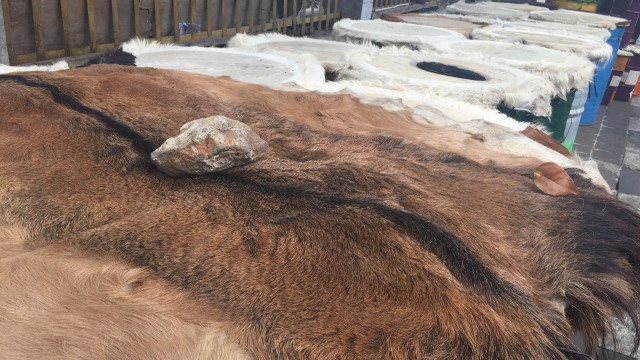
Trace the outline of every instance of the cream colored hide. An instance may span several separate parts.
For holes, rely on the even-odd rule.
[[[140,67],[150,67],[160,69],[177,70],[217,77],[226,76],[238,81],[268,86],[272,88],[283,89],[293,86],[317,86],[324,83],[324,69],[313,56],[306,54],[294,54],[285,58],[274,54],[264,54],[224,48],[186,47],[160,43],[143,39],[132,39],[123,45],[123,50],[136,56],[136,65]]]
[[[30,251],[24,248],[20,241],[26,231],[2,222],[0,216],[0,330],[0,360],[53,359],[57,360],[76,359],[145,359],[242,360],[250,358],[238,345],[231,341],[219,323],[207,318],[207,308],[192,299],[183,292],[154,277],[147,271],[107,257],[93,258],[70,249],[52,246]]]

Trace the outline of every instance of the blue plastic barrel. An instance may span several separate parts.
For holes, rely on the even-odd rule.
[[[580,121],[580,125],[589,125],[595,123],[597,117],[597,113],[603,98],[613,66],[621,41],[624,31],[624,27],[619,26],[615,29],[610,31],[611,35],[607,42],[614,50],[610,59],[601,61],[598,63],[595,71],[594,78],[589,87],[589,92],[587,100],[584,106],[583,114]]]

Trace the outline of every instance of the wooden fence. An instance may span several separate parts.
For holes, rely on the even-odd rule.
[[[270,31],[293,34],[304,34],[312,28],[329,29],[331,23],[339,17],[339,0],[1,0],[4,17],[8,52],[11,66],[69,56],[85,55],[117,48],[123,42],[133,37],[153,38],[162,42],[195,43],[215,39],[227,39],[237,33]]]

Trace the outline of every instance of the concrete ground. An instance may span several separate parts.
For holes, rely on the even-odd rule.
[[[629,102],[614,101],[608,106],[600,106],[596,123],[592,125],[580,126],[576,139],[575,151],[584,159],[594,159],[597,163],[602,174],[620,200],[629,204],[640,211],[640,97],[635,97]],[[631,353],[631,344],[633,344],[633,335],[630,329],[630,324],[626,324],[622,321],[616,321],[615,328],[618,342],[616,352],[612,351],[614,342],[608,339],[606,349],[600,349],[597,359],[604,360],[621,360],[640,359],[640,352]]]
[[[640,211],[640,97],[635,97],[629,102],[614,101],[608,106],[600,106],[596,123],[592,125],[580,126],[576,139],[575,151],[584,159],[593,158],[598,164],[601,172],[619,199],[633,206]]]

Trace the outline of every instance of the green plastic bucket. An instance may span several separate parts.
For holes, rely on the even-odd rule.
[[[567,93],[565,99],[558,97],[553,98],[551,102],[552,108],[552,113],[550,117],[536,116],[525,110],[511,108],[507,108],[501,105],[498,109],[508,116],[518,121],[536,124],[542,124],[549,131],[551,136],[556,140],[561,143],[571,151],[574,143],[576,134],[586,99],[586,92],[580,91],[578,108],[574,108],[573,104],[578,90],[574,89]]]

